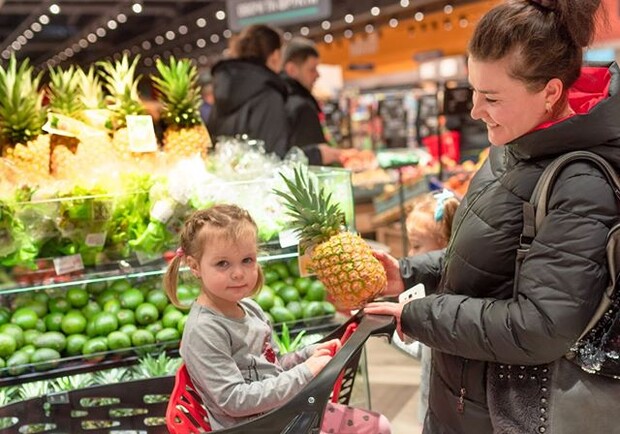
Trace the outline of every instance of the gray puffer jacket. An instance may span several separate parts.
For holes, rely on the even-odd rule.
[[[401,260],[401,268],[406,284],[422,281],[431,286],[438,284],[436,293],[407,304],[403,311],[402,322],[403,332],[434,348],[429,409],[425,424],[425,433],[600,433],[595,423],[572,401],[570,392],[580,388],[582,376],[590,377],[587,395],[596,400],[597,394],[612,393],[620,397],[620,382],[584,373],[562,357],[579,336],[594,312],[608,281],[605,251],[606,234],[620,216],[620,210],[614,193],[600,171],[590,164],[577,161],[563,170],[552,192],[548,214],[521,268],[518,286],[513,288],[516,252],[522,228],[522,202],[528,201],[544,167],[561,154],[575,150],[589,150],[602,156],[620,171],[620,71],[616,64],[586,68],[571,92],[571,105],[578,114],[566,120],[531,132],[504,147],[493,147],[487,160],[474,178],[454,220],[452,239],[446,251]],[[553,413],[575,415],[574,420],[553,420]],[[620,414],[616,412],[607,416],[615,419],[620,428]]]

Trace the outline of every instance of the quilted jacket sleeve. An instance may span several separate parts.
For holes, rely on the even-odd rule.
[[[440,250],[404,258],[400,259],[399,263],[402,277],[406,288],[409,288],[419,283],[423,283],[427,294],[434,293],[439,283],[443,266],[443,260],[445,253],[445,249]]]
[[[436,294],[408,303],[403,310],[402,325],[405,333],[443,352],[473,359],[515,364],[540,364],[558,359],[568,350],[584,329],[597,307],[608,280],[605,252],[606,237],[619,213],[615,196],[610,186],[598,171],[584,163],[576,163],[566,168],[557,180],[550,199],[548,215],[543,223],[521,268],[516,299],[474,298],[460,295]]]

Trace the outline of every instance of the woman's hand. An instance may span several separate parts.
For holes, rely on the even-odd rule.
[[[393,256],[381,251],[373,250],[373,255],[378,259],[385,269],[387,276],[387,286],[382,295],[391,296],[397,295],[404,291],[404,285],[401,277],[399,263]]]
[[[367,305],[363,308],[365,314],[389,315],[393,316],[396,320],[396,330],[398,335],[403,341],[405,340],[403,334],[401,327],[401,317],[403,308],[406,303],[378,302],[372,302]]]

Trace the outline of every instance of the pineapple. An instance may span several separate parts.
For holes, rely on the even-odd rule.
[[[87,167],[92,168],[101,166],[101,161],[109,162],[114,161],[115,155],[112,145],[111,137],[108,133],[108,128],[111,127],[109,120],[110,112],[105,108],[105,104],[103,90],[95,68],[91,66],[87,73],[81,70],[79,78],[80,86],[79,98],[84,108],[82,112],[82,116],[86,124],[82,130],[80,137],[80,142],[77,153],[80,167]]]
[[[342,309],[359,308],[377,296],[387,285],[386,273],[382,265],[373,255],[370,247],[360,236],[343,230],[344,215],[337,205],[332,202],[330,194],[326,194],[323,188],[317,187],[308,179],[308,175],[301,168],[295,169],[294,181],[283,177],[289,192],[278,191],[274,192],[286,201],[287,213],[293,218],[292,227],[297,230],[300,237],[300,247],[302,251],[310,251],[311,267],[326,287],[336,306]]]
[[[72,65],[64,71],[60,66],[56,69],[50,68],[49,73],[50,78],[48,95],[49,99],[48,109],[53,127],[63,131],[62,120],[54,115],[60,115],[80,120],[84,107],[79,98],[80,89],[79,84],[81,70],[76,68]],[[79,142],[77,137],[58,134],[51,134],[50,140],[51,154],[51,172],[60,177],[68,177],[75,165],[71,154],[76,153]]]
[[[4,156],[22,172],[38,177],[46,178],[49,174],[50,160],[50,149],[49,136],[41,134],[45,119],[45,112],[42,106],[43,94],[39,89],[41,74],[33,76],[33,69],[27,58],[18,65],[16,58],[12,55],[6,68],[0,67],[0,147]]]
[[[162,105],[162,118],[168,128],[164,131],[163,142],[164,151],[175,159],[197,155],[206,156],[207,147],[211,147],[211,140],[206,128],[202,122],[199,109],[202,99],[198,82],[198,73],[196,68],[189,59],[182,59],[177,61],[174,57],[170,57],[168,66],[160,59],[155,63],[161,77],[151,76],[155,87],[159,93],[159,99]]]
[[[122,59],[113,63],[101,61],[97,64],[101,67],[101,72],[105,87],[109,94],[108,98],[110,102],[109,107],[113,113],[112,120],[115,130],[112,141],[113,147],[121,158],[128,159],[132,157],[129,147],[129,140],[125,117],[128,115],[145,115],[146,111],[139,97],[138,90],[138,86],[141,76],[135,77],[135,71],[139,58],[137,55],[130,64],[128,56],[124,55]]]

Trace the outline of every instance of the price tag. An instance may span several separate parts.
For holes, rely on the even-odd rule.
[[[54,268],[57,275],[67,274],[72,272],[79,271],[84,269],[84,265],[80,254],[73,255],[55,258],[53,260]]]
[[[148,253],[140,251],[136,252],[136,258],[141,266],[155,261],[161,259],[161,255],[160,254],[152,253]]]
[[[142,153],[149,152],[156,152],[158,148],[157,141],[154,129],[153,120],[150,115],[127,115],[126,120],[128,132],[129,144],[129,150],[132,152]]]
[[[298,231],[291,229],[292,230],[287,230],[280,232],[279,237],[279,241],[281,248],[285,248],[298,245],[299,241]]]
[[[86,235],[85,240],[85,244],[90,247],[102,247],[104,246],[107,234],[106,232],[101,232],[103,233],[91,233]]]

